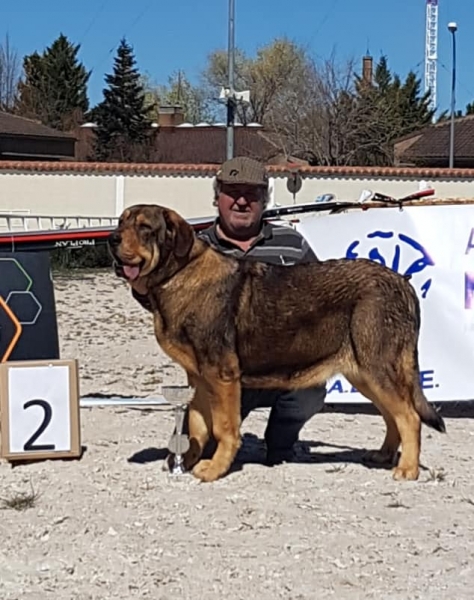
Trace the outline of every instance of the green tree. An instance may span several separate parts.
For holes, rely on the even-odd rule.
[[[24,76],[19,85],[19,97],[15,113],[20,115],[38,119],[44,124],[60,130],[69,130],[84,120],[84,116],[90,106],[87,95],[87,86],[90,74],[78,59],[79,45],[73,45],[65,35],[61,34],[41,55],[37,52],[24,57],[23,64]]]
[[[205,89],[201,86],[192,84],[183,72],[179,71],[174,73],[169,77],[166,85],[161,85],[152,83],[149,77],[143,77],[142,80],[145,92],[145,104],[150,107],[154,118],[158,120],[160,106],[180,106],[183,110],[185,122],[196,124],[200,122],[206,122],[210,123],[215,121],[215,115],[212,109],[212,101],[208,96]]]
[[[104,100],[92,111],[96,125],[95,159],[104,161],[109,160],[117,160],[127,162],[138,160],[147,160],[150,150],[151,132],[151,107],[146,104],[145,92],[132,48],[123,38],[119,45],[114,62],[113,73],[105,75],[105,80],[108,86],[103,91]]]
[[[356,150],[354,154],[354,164],[363,165],[389,165],[393,164],[394,141],[398,138],[407,135],[432,123],[434,112],[429,106],[430,98],[430,92],[422,94],[420,90],[421,82],[416,76],[414,72],[410,71],[403,84],[399,75],[393,75],[388,67],[387,57],[382,56],[375,68],[373,82],[367,82],[357,75],[355,85],[355,97],[359,110],[359,114],[364,116],[365,125],[359,135],[355,137],[354,142]]]
[[[389,91],[392,84],[392,75],[388,67],[388,62],[386,57],[382,56],[376,66],[375,71],[374,77],[374,81],[378,90],[381,94],[385,94]]]
[[[474,102],[470,102],[472,103],[468,103],[466,107],[466,115],[469,115],[474,114]]]

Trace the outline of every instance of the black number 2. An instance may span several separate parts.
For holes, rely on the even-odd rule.
[[[52,418],[52,410],[51,406],[47,401],[40,399],[34,399],[25,403],[22,407],[26,410],[32,406],[40,406],[44,412],[43,420],[38,428],[25,443],[23,447],[23,451],[42,451],[55,450],[55,444],[41,444],[35,445],[36,441],[46,429],[50,423]]]

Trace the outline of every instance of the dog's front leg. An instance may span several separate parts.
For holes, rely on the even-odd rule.
[[[211,460],[202,460],[193,468],[193,474],[199,479],[205,482],[212,482],[226,474],[231,466],[241,444],[240,433],[240,414],[241,388],[239,379],[224,380],[211,378],[207,382],[212,422],[212,434],[218,446]]]
[[[190,470],[197,462],[200,459],[204,449],[209,440],[212,429],[212,420],[209,393],[204,382],[194,378],[189,384],[194,386],[195,390],[193,398],[188,408],[188,429],[189,433],[190,447],[184,456],[184,465],[186,470]]]

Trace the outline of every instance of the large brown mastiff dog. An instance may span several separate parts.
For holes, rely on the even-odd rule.
[[[420,325],[419,303],[413,287],[404,277],[372,261],[340,259],[290,266],[277,266],[226,257],[196,237],[192,227],[176,212],[161,206],[141,204],[125,209],[108,241],[118,275],[124,276],[138,293],[146,295],[153,315],[156,340],[165,353],[185,370],[195,391],[189,410],[189,430],[191,447],[186,457],[186,464],[201,481],[214,481],[228,472],[240,445],[240,386],[267,388],[298,388],[320,384],[340,373],[377,407],[386,422],[386,435],[380,450],[370,452],[368,459],[378,464],[394,464],[401,443],[401,456],[392,473],[395,479],[416,480],[419,475],[421,422],[441,432],[446,431],[443,419],[426,399],[421,388],[417,348]],[[200,460],[204,448],[212,435],[217,445],[211,460]]]

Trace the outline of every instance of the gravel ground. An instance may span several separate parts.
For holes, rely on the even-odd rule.
[[[419,482],[394,483],[389,471],[369,469],[359,462],[363,451],[380,445],[384,431],[382,418],[369,411],[327,407],[304,428],[298,462],[270,468],[263,465],[264,451],[262,437],[268,413],[264,410],[252,413],[243,425],[244,444],[232,473],[213,484],[201,484],[190,475],[172,479],[163,469],[166,445],[174,423],[169,407],[123,409],[110,407],[81,409],[82,442],[86,449],[80,460],[38,462],[15,467],[3,461],[0,465],[0,600],[22,600],[191,599],[352,599],[357,598],[471,600],[474,583],[474,487],[469,466],[474,446],[472,411],[446,413],[448,433],[444,436],[423,428],[422,471]],[[131,298],[125,285],[106,272],[67,280],[56,275],[55,284],[62,358],[79,358],[81,395],[97,393],[154,396],[160,383],[184,383],[183,373],[162,354],[154,341],[150,317]]]

